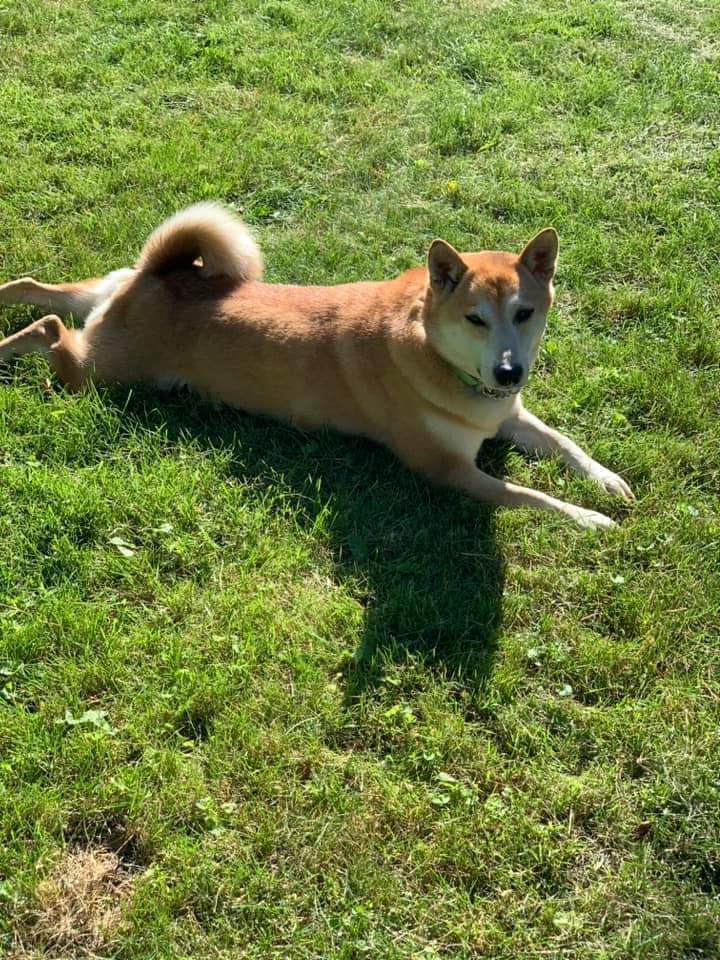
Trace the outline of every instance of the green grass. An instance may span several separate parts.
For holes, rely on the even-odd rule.
[[[128,265],[157,221],[188,202],[214,197],[237,206],[262,240],[269,280],[310,283],[386,277],[419,262],[436,234],[462,249],[517,248],[540,227],[553,223],[562,239],[558,299],[527,405],[630,480],[639,500],[629,512],[551,462],[531,463],[502,446],[490,453],[495,470],[621,518],[620,528],[594,537],[550,516],[490,509],[424,483],[371,444],[330,435],[312,436],[178,396],[114,389],[74,397],[44,386],[48,365],[29,356],[0,372],[0,953],[19,956],[83,956],[83,923],[64,936],[49,892],[73,852],[112,849],[127,884],[104,892],[123,912],[95,941],[95,955],[110,958],[571,958],[575,960],[716,957],[720,951],[719,470],[720,16],[715,0],[462,3],[364,0],[143,0],[10,0],[0,6],[0,275],[61,281]],[[18,307],[2,311],[2,331],[17,330],[33,312]]]

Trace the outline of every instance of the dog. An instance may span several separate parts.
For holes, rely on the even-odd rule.
[[[529,507],[560,513],[586,528],[611,527],[615,522],[603,514],[488,475],[477,468],[476,457],[484,440],[498,435],[537,455],[558,455],[572,469],[626,502],[635,498],[626,482],[525,409],[520,396],[537,356],[551,303],[559,240],[554,228],[543,229],[517,254],[487,251],[461,254],[441,239],[432,241],[425,266],[410,269],[392,280],[309,287],[262,283],[262,255],[246,227],[228,209],[203,202],[183,210],[159,226],[145,244],[135,267],[75,283],[51,285],[24,278],[0,286],[0,304],[33,304],[53,312],[0,342],[0,360],[34,351],[46,355],[63,385],[77,391],[89,382],[146,382],[165,388],[185,386],[216,401],[311,429],[325,427],[369,438],[389,448],[404,464],[436,483],[453,487],[481,501],[512,507]],[[85,320],[81,330],[66,327],[58,315],[64,312]]]

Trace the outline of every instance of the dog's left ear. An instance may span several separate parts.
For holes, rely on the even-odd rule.
[[[520,255],[520,262],[541,282],[550,283],[555,273],[557,261],[559,244],[558,234],[554,229],[549,227],[542,230],[531,240],[527,243]]]

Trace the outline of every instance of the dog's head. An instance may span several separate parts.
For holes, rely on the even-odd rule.
[[[552,282],[555,271],[558,249],[558,238],[554,229],[546,228],[536,235],[518,255],[500,252],[485,252],[462,255],[442,240],[435,240],[430,247],[428,258],[429,281],[424,319],[428,341],[468,384],[476,380],[476,388],[481,394],[499,397],[517,393],[526,384],[530,370],[535,361],[553,296]]]

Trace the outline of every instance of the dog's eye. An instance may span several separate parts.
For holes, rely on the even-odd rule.
[[[516,312],[515,317],[515,321],[518,323],[523,323],[527,321],[532,315],[535,309],[531,308],[521,308]]]
[[[465,318],[472,324],[479,327],[486,327],[487,325],[485,321],[478,315],[474,314],[468,314]]]

